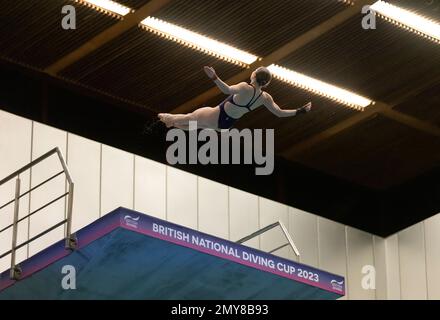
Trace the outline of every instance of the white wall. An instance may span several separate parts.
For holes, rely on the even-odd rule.
[[[131,209],[134,209],[134,155],[102,144],[101,159],[101,211],[100,215],[102,216],[121,206]]]
[[[73,134],[68,134],[68,140],[67,163],[71,174],[75,183],[72,226],[73,230],[77,230],[89,224],[99,218],[100,210],[101,188],[101,145],[95,141],[88,140]]]
[[[275,222],[280,221],[287,227],[289,227],[289,223],[288,206],[271,200],[259,197],[260,229]],[[260,236],[260,249],[264,251],[270,251],[284,245],[287,241],[284,235],[281,231],[279,227],[277,227],[267,232]],[[285,247],[273,253],[282,257],[293,260],[297,260],[296,256],[293,254],[293,250],[289,247]]]
[[[190,228],[198,229],[198,181],[197,176],[176,169],[172,167],[167,167],[167,178],[166,182],[167,194],[167,198],[166,219],[172,222],[183,225]]]
[[[374,236],[374,255],[377,272],[376,287],[376,293],[377,299],[382,299],[397,300],[401,299],[400,270],[399,248],[398,235],[396,234],[385,239]]]
[[[375,238],[375,257],[377,252],[381,263],[378,276],[378,280],[385,279],[386,285],[382,285],[376,290],[379,298],[384,299],[426,300],[424,299],[440,300],[440,214],[438,214],[422,222],[416,224],[396,234],[385,239]]]
[[[401,297],[403,299],[427,299],[427,293],[425,249],[424,228],[423,223],[419,223],[398,233],[399,249],[399,254]]]
[[[204,178],[198,177],[198,227],[200,231],[207,233],[226,239],[230,239],[229,230],[229,202],[228,187],[213,181],[208,180]]]
[[[300,253],[299,262],[315,267],[319,267],[318,230],[318,217],[298,209],[289,207],[289,228],[290,232],[294,237],[294,241],[297,247],[300,248]]]
[[[237,241],[259,229],[260,223],[259,201],[257,196],[235,188],[229,187],[229,225],[230,241]],[[255,238],[244,243],[246,245],[258,249],[260,248],[260,238]]]
[[[32,151],[32,161],[48,151],[58,146],[63,154],[66,155],[67,145],[67,133],[63,131],[35,122],[34,121],[33,126]],[[29,218],[29,237],[31,238],[46,230],[50,226],[62,221],[65,217],[65,200],[63,199],[36,213]],[[66,192],[66,181],[64,175],[61,175],[31,193],[30,206],[31,212],[35,211],[54,199],[62,195]],[[63,170],[56,153],[49,158],[33,167],[31,171],[31,186],[34,187],[57,173]],[[64,234],[64,227],[61,226],[29,244],[29,254],[30,256],[40,251],[46,247],[58,241]]]
[[[319,261],[319,267],[327,271],[335,273],[344,276],[346,279],[346,291],[347,289],[347,285],[351,282],[347,277],[347,251],[345,227],[342,224],[336,223],[327,219],[319,217],[318,220],[318,239]],[[346,296],[342,299],[348,298],[349,294],[348,292]]]
[[[28,120],[0,111],[0,179],[2,179],[20,167],[24,166],[31,161],[32,133],[32,122]],[[15,180],[13,180],[8,183],[0,187],[0,206],[14,198]],[[13,222],[13,204],[0,210],[0,230]],[[8,232],[3,232],[0,236],[0,253],[7,252],[11,248],[12,235],[11,228]],[[18,243],[25,241],[28,237],[28,218],[19,224],[18,235]],[[19,217],[23,217],[29,213],[29,197],[27,196],[20,201],[20,213]],[[21,189],[25,190],[29,189],[30,181],[30,174],[27,172],[20,175],[21,183]],[[17,262],[27,258],[27,246],[17,251]],[[10,255],[5,258],[0,260],[0,270],[4,270],[9,267],[9,263]]]
[[[349,299],[360,299],[369,300],[377,298],[374,290],[365,290],[362,285],[362,281],[365,274],[361,273],[364,266],[375,266],[374,253],[373,236],[367,233],[350,227],[346,227],[347,255],[347,274],[348,278],[347,282],[349,295]],[[369,272],[368,267],[363,271]]]
[[[439,242],[440,218],[431,219],[395,237],[383,239],[297,209],[226,186],[194,175],[102,144],[0,111],[0,179],[57,145],[66,156],[75,184],[73,229],[77,230],[117,207],[123,206],[234,241],[280,219],[289,230],[301,254],[298,259],[290,248],[283,248],[275,254],[345,276],[347,280],[348,299],[399,298],[402,290],[402,298],[419,297],[439,298],[439,276],[436,271],[440,264]],[[65,202],[61,201],[31,219],[30,224],[25,220],[19,231],[19,242],[29,238],[28,230],[32,235],[65,216]],[[30,199],[24,198],[21,205],[21,217],[29,212],[29,202],[33,210],[52,196],[57,196],[65,190],[65,178],[60,178],[53,181],[44,192],[33,192]],[[56,172],[59,168],[56,160],[52,160],[21,176],[24,190]],[[265,250],[271,250],[286,242],[279,229],[249,241],[246,245]],[[60,228],[19,252],[19,260],[24,259],[53,242],[62,238],[64,229]],[[365,290],[361,287],[362,267],[367,264],[376,265],[378,276],[381,281],[376,290]],[[0,205],[13,195],[14,184],[10,183],[0,189]],[[0,227],[5,226],[12,217],[11,209],[0,210]],[[6,251],[10,245],[10,234],[0,235],[0,251]],[[0,261],[0,270],[8,268],[9,261],[6,257]],[[424,276],[415,281],[411,278],[420,272],[423,267]],[[412,261],[415,253],[418,261]]]
[[[167,190],[166,186],[167,176],[167,167],[161,164],[138,156],[135,156],[135,210],[142,212],[147,212],[154,216],[162,219],[166,219],[167,203],[167,196],[166,198]]]
[[[427,281],[427,295],[428,299],[433,299],[440,300],[440,231],[440,214],[424,221],[423,226],[424,226],[425,244],[426,265]]]

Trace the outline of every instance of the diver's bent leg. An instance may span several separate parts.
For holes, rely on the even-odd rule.
[[[170,120],[173,126],[188,126],[190,121],[196,121],[198,120],[194,117],[193,113],[188,113],[190,114],[180,115],[171,115]]]
[[[174,114],[164,113],[160,113],[158,116],[161,121],[168,127],[171,127],[179,123],[188,123],[191,117],[191,114]]]
[[[217,107],[206,107],[195,110],[192,114],[193,116],[193,121],[197,121],[197,126],[198,128],[207,129],[216,129],[218,126],[219,108]]]
[[[169,115],[165,116],[165,120],[170,126],[181,127],[189,127],[189,121],[197,121],[197,128],[210,128],[214,129],[217,128],[218,116],[218,108],[204,107],[199,109],[198,109],[193,112],[189,114],[183,115]]]

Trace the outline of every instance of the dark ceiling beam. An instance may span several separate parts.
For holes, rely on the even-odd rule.
[[[362,112],[360,112],[349,118],[313,136],[289,147],[285,150],[281,152],[281,155],[289,159],[294,157],[310,149],[314,146],[360,123],[377,115],[377,113],[389,108],[389,106],[381,103],[376,103],[374,106],[368,107]]]
[[[440,137],[440,128],[425,121],[423,121],[396,110],[392,108],[388,108],[381,111],[381,114],[395,121],[397,121],[410,127],[437,137]],[[392,107],[397,106],[404,103],[417,96],[424,91],[439,83],[440,83],[440,75],[433,77],[425,80],[421,86],[414,86],[404,92],[399,94],[394,100],[393,98]]]
[[[390,108],[388,108],[380,111],[381,114],[393,120],[401,123],[407,126],[420,131],[436,137],[440,138],[440,127],[418,119],[403,113],[397,111]]]
[[[388,103],[394,107],[400,105],[409,101],[410,99],[415,97],[422,93],[426,90],[440,83],[440,74],[437,75],[432,77],[426,78],[426,77],[422,80],[418,86],[414,86],[414,84],[411,84],[403,88],[399,88],[399,90],[392,93],[394,94],[386,99],[392,102]]]
[[[156,111],[136,102],[120,97],[111,93],[100,90],[69,79],[54,75],[47,74],[36,67],[4,57],[0,57],[0,66],[5,65],[13,68],[17,68],[18,72],[23,72],[29,74],[29,76],[40,78],[42,82],[52,85],[56,85],[63,88],[88,97],[92,97],[100,100],[106,103],[112,104],[137,113],[143,116],[155,117],[157,113]]]
[[[104,45],[138,24],[147,17],[154,14],[170,2],[172,0],[152,0],[139,9],[124,16],[122,20],[99,34],[81,46],[61,58],[45,69],[45,72],[52,75],[55,75],[66,68]]]
[[[289,159],[293,158],[301,153],[305,152],[313,147],[334,136],[370,118],[379,113],[393,120],[412,128],[436,137],[440,137],[440,128],[436,126],[408,115],[404,114],[393,109],[394,105],[391,105],[380,102],[376,102],[374,106],[367,107],[364,111],[357,114],[323,131],[305,140],[293,145],[281,152],[281,155]],[[416,95],[426,87],[425,86],[419,90],[413,90],[410,96]],[[399,99],[399,102],[405,100]],[[404,96],[408,98],[408,94]]]
[[[376,2],[376,0],[358,0],[356,3],[325,21],[282,46],[260,60],[258,60],[252,64],[245,70],[226,80],[227,83],[237,83],[246,80],[251,74],[254,69],[261,66],[266,66],[277,62],[296,51],[330,31],[361,12],[362,7]],[[171,113],[185,113],[192,112],[197,106],[202,104],[218,95],[218,89],[215,87],[212,88],[172,110]]]

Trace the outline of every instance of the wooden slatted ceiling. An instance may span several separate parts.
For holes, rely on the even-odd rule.
[[[148,108],[158,111],[166,111],[172,109],[176,104],[186,101],[188,97],[208,89],[213,84],[206,76],[202,69],[204,65],[213,65],[219,73],[229,76],[238,72],[242,69],[235,65],[221,61],[213,57],[163,39],[136,27],[135,27],[63,71],[60,75],[95,88],[118,95],[133,102],[143,104]]]
[[[437,76],[440,72],[440,46],[415,34],[397,27],[383,20],[378,20],[377,30],[364,30],[361,26],[361,15],[349,21],[321,38],[282,60],[280,64],[311,76],[343,87],[373,99],[390,103],[401,94],[401,89],[413,84],[423,83],[427,78]]]
[[[61,8],[65,5],[74,3],[72,1],[62,0],[51,0],[49,1],[16,1],[0,1],[0,56],[22,63],[30,65],[35,68],[43,69],[58,59],[90,39],[97,34],[118,22],[118,19],[105,15],[85,6],[76,5],[77,21],[77,30],[64,30],[61,26]]]
[[[267,1],[243,0],[236,1],[224,0],[207,1],[203,0],[186,0],[182,1],[175,1],[154,15],[159,18],[189,28],[257,55],[264,56],[273,51],[285,43],[303,33],[346,8],[347,4],[337,0],[321,1],[293,1],[289,0]]]

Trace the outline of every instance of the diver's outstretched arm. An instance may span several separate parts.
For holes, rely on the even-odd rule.
[[[205,72],[211,80],[215,81],[214,82],[221,91],[222,92],[229,95],[238,93],[240,89],[244,86],[246,86],[246,83],[244,82],[234,85],[230,86],[220,79],[217,75],[215,71],[212,67],[205,66],[204,69]]]
[[[311,101],[302,107],[297,109],[288,110],[284,110],[279,107],[274,101],[271,95],[266,93],[264,95],[264,105],[267,109],[278,117],[289,117],[294,116],[300,113],[305,113],[310,111],[312,106],[312,105]]]

